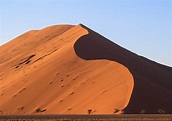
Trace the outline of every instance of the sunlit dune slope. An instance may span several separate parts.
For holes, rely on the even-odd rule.
[[[134,84],[133,76],[126,66],[105,56],[111,56],[115,57],[116,54],[121,52],[112,52],[112,48],[117,48],[114,43],[109,44],[106,39],[82,25],[73,26],[69,25],[56,25],[58,26],[53,26],[40,30],[30,31],[16,38],[0,47],[0,113],[5,114],[34,114],[38,113],[45,114],[87,114],[88,110],[91,109],[93,114],[102,114],[123,113],[123,110],[128,104],[133,90]],[[118,113],[117,110],[121,110]]]

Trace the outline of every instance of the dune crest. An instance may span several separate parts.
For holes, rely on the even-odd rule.
[[[41,30],[32,30],[16,38],[0,47],[0,71],[0,84],[0,113],[5,114],[87,114],[89,111],[93,114],[102,114],[139,113],[142,108],[156,113],[157,107],[164,109],[168,112],[170,112],[169,106],[171,106],[170,101],[172,101],[171,82],[171,76],[172,68],[164,66],[137,55],[119,46],[83,25],[81,24],[76,26],[70,25],[58,25],[45,28]],[[161,97],[166,98],[166,103],[161,99]]]
[[[86,60],[75,54],[81,49],[79,48],[75,51],[74,46],[81,37],[89,35],[88,31],[80,25],[74,26],[65,25],[63,26],[53,26],[40,30],[28,32],[22,35],[1,47],[1,69],[5,70],[1,74],[1,99],[0,108],[3,113],[16,114],[32,114],[39,113],[35,110],[40,109],[40,113],[53,114],[87,114],[90,108],[94,114],[108,113],[112,114],[116,109],[121,110],[126,107],[129,101],[133,87],[133,77],[126,67],[116,62],[107,60]],[[81,47],[89,47],[89,45],[82,45]],[[10,46],[14,47],[11,51]],[[103,42],[102,45],[94,45],[97,46],[103,46]]]

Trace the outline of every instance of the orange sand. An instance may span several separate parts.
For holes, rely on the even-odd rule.
[[[143,108],[148,113],[157,113],[158,109],[163,109],[168,113],[172,113],[171,106],[172,108],[172,68],[157,63],[135,54],[119,46],[83,25],[80,24],[76,26],[70,25],[60,25],[48,27],[41,30],[34,30],[27,32],[24,34],[1,46],[0,47],[0,114],[37,114],[36,109],[40,108],[40,114],[87,114],[88,109],[92,109],[92,114],[113,114],[114,112],[118,114],[123,113],[139,113]],[[115,112],[117,108],[119,111]]]
[[[3,114],[35,114],[35,111],[38,107],[42,110],[42,114],[87,114],[88,109],[92,109],[92,113],[96,114],[107,113],[113,113],[117,109],[122,110],[127,106],[133,89],[133,77],[126,67],[116,62],[104,59],[100,60],[85,60],[77,56],[75,52],[74,45],[82,35],[88,35],[88,31],[80,25],[75,26],[65,25],[53,26],[37,31],[30,31],[1,46],[0,51],[0,65],[1,73],[0,84],[1,88],[0,93],[0,109]]]

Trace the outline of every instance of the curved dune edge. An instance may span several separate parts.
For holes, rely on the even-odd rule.
[[[0,113],[5,114],[36,114],[36,109],[41,108],[39,113],[44,114],[87,114],[88,109],[92,109],[92,113],[97,114],[112,114],[117,109],[121,110],[127,106],[131,95],[134,83],[132,75],[126,67],[114,61],[107,60],[102,58],[101,60],[86,60],[79,57],[76,53],[74,46],[79,39],[90,34],[81,25],[73,26],[69,26],[55,26],[36,31],[32,31],[23,35],[0,47],[1,56],[0,69],[5,70],[0,73],[0,84],[1,88],[0,93]],[[56,34],[58,30],[60,34]],[[123,113],[122,111],[117,113]],[[13,46],[13,48],[9,47]]]
[[[107,89],[108,88],[113,85],[114,85],[114,88],[110,90],[113,92],[111,95],[105,97],[108,99],[101,104],[102,105],[104,105],[104,109],[102,111],[108,110],[108,105],[110,101],[112,106],[117,107],[113,109],[115,113],[115,109],[119,109],[119,112],[117,113],[123,113],[123,109],[128,105],[133,89],[134,85],[134,80],[132,75],[128,69],[123,65],[117,62],[110,60],[108,60],[110,59],[103,57],[107,55],[101,55],[101,57],[95,57],[104,50],[99,49],[100,46],[104,46],[105,43],[97,43],[93,40],[96,39],[100,40],[97,38],[93,38],[95,37],[89,34],[93,31],[89,31],[88,28],[81,24],[80,25],[78,25],[87,30],[88,33],[87,34],[82,36],[77,40],[75,42],[73,46],[74,46],[75,54],[80,58],[87,61],[92,61],[96,62],[96,61],[104,63],[107,61],[109,63],[111,63],[110,68],[109,66],[108,71],[104,70],[107,73],[111,73],[112,70],[112,74],[110,75],[104,76],[108,79],[101,79],[105,82],[102,83],[106,83],[108,81],[104,81],[107,80],[108,80],[109,83],[112,83],[109,85],[107,85]],[[119,73],[119,78],[115,78],[116,74],[114,73]],[[94,50],[91,50],[91,47],[89,47],[93,45],[94,47],[95,45]],[[86,36],[87,37],[86,40],[82,39]],[[104,65],[103,66],[99,66],[98,68],[102,68]],[[88,56],[89,57],[90,55],[90,58],[84,58]],[[91,41],[88,43],[86,42]],[[105,89],[103,92],[106,91]],[[96,102],[95,104],[92,105],[96,105]],[[79,45],[76,44],[79,43]],[[119,85],[117,84],[118,82],[119,84]],[[75,46],[77,45],[78,47]],[[110,113],[112,112],[107,112]],[[97,49],[96,47],[97,45]],[[111,108],[110,110],[112,110]],[[79,53],[81,54],[78,54]],[[120,68],[122,69],[119,69]],[[116,86],[117,85],[119,86]]]
[[[78,114],[76,113],[87,114],[89,109],[92,109],[92,114],[98,114],[102,113],[106,114],[119,113],[139,113],[142,111],[146,111],[146,113],[156,114],[160,108],[167,113],[172,113],[171,106],[172,108],[172,68],[162,65],[131,52],[121,47],[83,25],[79,25],[75,26],[71,25],[58,25],[42,29],[43,30],[34,30],[27,32],[24,34],[1,46],[0,47],[0,71],[0,84],[0,114]],[[116,111],[122,109],[125,108],[124,111]]]

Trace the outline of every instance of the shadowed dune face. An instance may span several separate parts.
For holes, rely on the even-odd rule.
[[[129,104],[126,108],[124,113],[140,113],[141,110],[146,110],[146,113],[157,113],[158,109],[162,109],[166,110],[167,113],[172,113],[171,107],[172,107],[172,94],[172,68],[158,64],[158,63],[151,61],[143,57],[137,55],[121,47],[110,41],[98,34],[94,32],[88,28],[84,26],[82,27],[86,28],[89,32],[89,34],[81,37],[75,44],[74,46],[76,54],[81,58],[85,59],[86,60],[94,60],[105,59],[117,62],[125,66],[129,69],[132,74],[134,78],[134,90]]]
[[[88,31],[88,34],[85,35],[79,38],[74,44],[74,49],[77,56],[82,59],[91,61],[92,60],[106,60],[113,61],[114,63],[118,62],[112,58],[117,58],[115,57],[119,55],[117,54],[115,55],[116,52],[113,50],[111,49],[114,49],[114,43],[108,40],[96,33],[87,28],[83,25],[80,25]],[[126,105],[118,109],[122,109],[127,106],[131,96],[134,85],[134,81],[133,78],[130,77],[130,80],[127,79],[128,77],[129,74],[130,75],[132,76],[130,72],[128,71],[128,74],[127,73],[123,74],[123,77],[127,80],[123,82],[123,87],[122,85],[121,89],[128,89],[125,91],[127,91],[125,95],[124,95],[118,90],[116,90],[117,94],[118,92],[120,96],[121,97],[126,98],[125,102],[124,100],[120,100]],[[113,80],[115,84],[116,82],[117,81],[122,81],[120,80]],[[128,70],[127,68],[125,66],[121,65],[122,66]],[[116,45],[117,47],[118,48],[116,49],[121,48]],[[115,69],[111,71],[115,71],[117,69]],[[101,68],[103,67],[98,67],[98,69]],[[117,49],[117,52],[119,51]],[[118,64],[120,64],[119,61]],[[127,85],[124,84],[127,83]],[[118,98],[120,98],[119,97],[115,97]],[[108,79],[107,81],[109,81]]]

